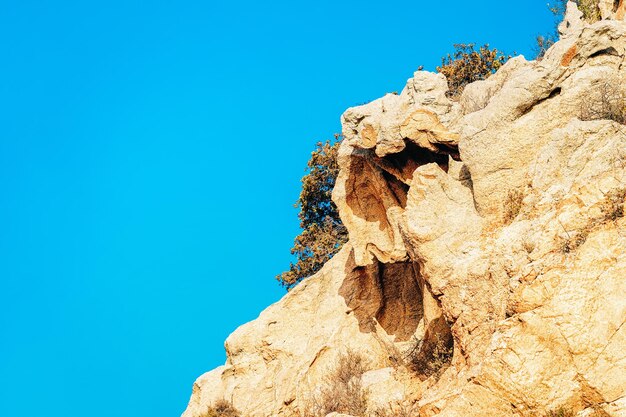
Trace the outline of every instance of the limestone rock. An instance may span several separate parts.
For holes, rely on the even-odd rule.
[[[197,379],[185,417],[198,417],[216,399],[230,399],[245,417],[302,416],[325,384],[340,355],[349,349],[365,355],[367,368],[358,380],[367,394],[370,412],[387,404],[408,404],[419,409],[421,417],[485,416],[518,417],[541,415],[564,406],[580,417],[592,415],[626,416],[626,217],[626,127],[619,122],[626,101],[618,101],[610,112],[593,107],[605,100],[624,100],[626,24],[618,15],[623,3],[599,3],[605,20],[592,24],[582,21],[575,5],[569,4],[561,39],[537,62],[520,57],[509,60],[493,77],[468,85],[457,103],[446,98],[446,81],[441,75],[417,72],[399,96],[391,94],[366,105],[348,109],[342,118],[344,139],[339,152],[340,171],[333,197],[350,235],[349,243],[316,275],[305,280],[254,321],[238,329],[226,342],[227,364]]]
[[[458,134],[451,131],[444,125],[459,113],[459,106],[446,97],[447,83],[443,75],[417,71],[400,95],[389,94],[382,98],[366,105],[349,109],[342,117],[344,139],[339,152],[339,162],[341,169],[333,195],[343,221],[350,231],[356,263],[363,266],[371,264],[375,258],[383,263],[405,261],[408,257],[399,231],[400,216],[406,204],[406,196],[414,170],[422,164],[434,162],[447,167],[449,154],[458,159]]]
[[[606,19],[623,20],[626,14],[626,5],[623,0],[599,0],[598,3],[599,8],[602,19]]]
[[[575,2],[571,1],[566,2],[566,9],[563,21],[558,25],[558,31],[560,36],[562,37],[566,36],[571,33],[575,33],[583,27],[584,23],[583,18],[583,14],[578,8]]]
[[[351,247],[348,243],[317,275],[304,281],[292,290],[278,303],[265,310],[258,319],[239,328],[226,340],[227,364],[200,377],[195,383],[191,401],[183,416],[188,417],[200,417],[209,405],[220,399],[227,399],[246,416],[289,416],[306,409],[316,392],[337,361],[338,355],[350,349],[364,353],[367,369],[374,370],[396,366],[401,355],[402,342],[406,342],[420,327],[421,305],[413,301],[419,298],[419,288],[412,275],[412,265],[387,265],[384,271],[379,268],[360,268],[355,266]]]
[[[388,367],[370,371],[363,374],[362,379],[362,384],[367,393],[368,405],[369,409],[374,410],[386,408],[390,404],[400,402],[405,399],[405,392],[406,388],[401,378],[393,367]]]

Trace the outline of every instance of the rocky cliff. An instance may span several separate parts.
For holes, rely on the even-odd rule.
[[[230,401],[247,417],[306,415],[342,354],[357,352],[365,358],[360,384],[366,394],[368,411],[394,404],[410,404],[415,416],[539,416],[562,407],[578,416],[626,416],[626,231],[623,206],[626,195],[626,128],[616,112],[624,112],[626,29],[622,2],[600,1],[601,20],[592,24],[584,21],[574,3],[569,3],[565,20],[560,26],[561,38],[539,62],[515,57],[489,78],[469,85],[456,102],[448,99],[446,78],[434,73],[416,72],[399,95],[391,94],[365,105],[348,109],[342,117],[344,139],[339,154],[340,173],[333,196],[351,240],[319,273],[301,283],[254,321],[240,327],[226,340],[227,363],[197,379],[184,417],[202,417],[209,405],[222,398]]]

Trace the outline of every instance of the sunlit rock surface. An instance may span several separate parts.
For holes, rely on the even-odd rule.
[[[372,407],[395,401],[413,401],[423,416],[529,416],[564,407],[585,416],[593,412],[626,417],[626,224],[620,208],[626,189],[626,127],[612,120],[580,120],[607,87],[623,89],[626,30],[623,2],[602,1],[599,6],[605,21],[587,24],[572,2],[560,29],[562,37],[539,62],[514,57],[489,79],[468,85],[458,101],[447,99],[444,76],[418,71],[399,95],[390,94],[367,105],[348,109],[342,117],[344,139],[339,152],[340,173],[333,196],[351,240],[318,274],[302,282],[254,321],[239,328],[226,340],[227,363],[197,379],[185,417],[199,417],[216,399],[229,399],[246,417],[294,416],[305,409],[341,353],[349,349],[362,353],[368,360],[362,383],[369,388]],[[449,365],[433,376],[418,375],[403,359],[419,339],[418,354],[427,359],[437,341],[453,344],[455,352]]]

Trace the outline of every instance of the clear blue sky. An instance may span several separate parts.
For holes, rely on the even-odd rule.
[[[420,64],[432,70],[454,42],[476,42],[528,54],[536,34],[549,29],[552,19],[543,0],[519,2],[450,0],[446,2],[390,1],[241,2],[225,1],[0,1],[0,416],[95,417],[176,417],[184,410],[195,377],[224,362],[223,342],[228,334],[285,294],[273,278],[290,263],[289,247],[298,231],[297,211],[292,207],[299,193],[299,179],[315,142],[340,131],[339,117],[344,109],[400,89]]]

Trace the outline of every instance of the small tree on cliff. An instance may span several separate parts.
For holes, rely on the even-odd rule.
[[[303,279],[316,273],[333,255],[339,251],[348,238],[347,230],[340,220],[336,205],[331,201],[331,196],[339,170],[337,163],[337,153],[341,136],[336,134],[334,141],[318,142],[307,164],[307,172],[302,179],[302,190],[296,204],[300,209],[299,216],[302,233],[296,237],[291,252],[297,258],[296,263],[291,263],[289,270],[277,276],[277,280],[285,287],[289,289]]]
[[[511,56],[506,56],[500,51],[496,49],[490,49],[488,43],[475,50],[475,44],[472,43],[468,44],[454,44],[454,53],[443,57],[441,66],[436,67],[438,72],[446,76],[449,89],[448,96],[454,99],[459,97],[466,85],[479,80],[484,80],[497,71]]]

